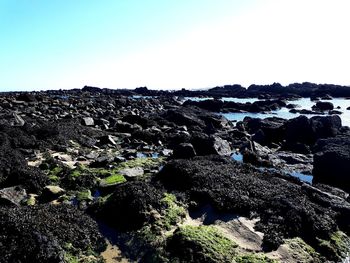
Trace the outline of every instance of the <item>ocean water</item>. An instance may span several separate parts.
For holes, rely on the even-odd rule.
[[[286,119],[296,118],[302,114],[296,113],[290,113],[289,110],[291,109],[283,108],[282,109],[274,111],[267,113],[223,113],[222,115],[226,117],[228,120],[235,121],[242,121],[246,117],[261,118],[274,117],[278,117]],[[328,101],[334,104],[334,109],[343,113],[340,115],[342,122],[342,126],[350,126],[350,110],[347,110],[348,107],[350,107],[350,100],[343,98],[334,98],[331,100],[320,100],[323,101]],[[317,103],[312,101],[308,98],[300,98],[302,99],[292,100],[286,101],[288,105],[289,103],[298,105],[297,109],[304,109],[311,110],[311,107]],[[244,103],[249,102],[254,103],[252,102],[259,100],[255,98],[244,98],[246,99],[238,98],[223,98],[222,101],[230,101]],[[199,101],[213,98],[185,98],[190,100]],[[309,118],[317,115],[313,115],[307,114],[309,115],[304,115]],[[338,110],[337,107],[341,107]],[[325,116],[328,114],[326,112]]]
[[[246,102],[254,103],[252,102],[256,101],[261,99],[253,98],[237,98],[230,97],[226,98],[222,98],[221,100],[226,101],[228,101],[240,103],[248,103]],[[185,100],[199,101],[210,100],[214,98],[210,97],[185,97]]]

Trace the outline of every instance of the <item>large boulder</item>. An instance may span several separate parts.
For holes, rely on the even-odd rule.
[[[347,135],[346,137],[338,137],[326,139],[319,140],[316,145],[315,149],[316,153],[314,155],[314,166],[313,170],[314,180],[316,182],[324,183],[338,187],[350,192],[350,139]]]
[[[214,154],[226,156],[231,155],[232,151],[229,142],[217,136],[209,136],[203,133],[194,133],[192,137],[191,142],[192,143],[197,154],[198,155],[209,155]]]
[[[315,138],[314,133],[310,124],[310,120],[305,116],[302,116],[304,115],[288,120],[286,124],[285,123],[286,133],[286,140],[288,143],[292,143],[298,142],[300,143],[311,144],[315,142]]]
[[[336,136],[339,132],[339,130],[342,126],[340,117],[338,115],[324,116],[316,116],[309,119],[304,115],[288,120],[285,125],[286,133],[286,140],[287,144],[301,143],[311,145],[315,143],[317,139],[324,138],[332,137]]]
[[[332,110],[334,109],[334,105],[330,102],[327,102],[319,101],[311,108],[316,109],[323,111]]]
[[[325,138],[332,137],[336,136],[339,132],[339,130],[342,126],[342,122],[340,117],[337,115],[332,115],[330,116],[315,116],[310,119],[311,123],[311,126],[314,132],[317,139],[320,138]]]
[[[253,135],[253,140],[259,143],[264,145],[268,145],[274,142],[275,143],[281,142],[284,138],[285,134],[285,129],[284,125],[286,121],[285,119],[274,117],[262,119],[245,117],[244,123],[249,133]]]

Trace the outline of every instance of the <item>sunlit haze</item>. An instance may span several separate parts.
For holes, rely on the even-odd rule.
[[[350,61],[350,37],[349,33],[350,17],[350,1],[346,0],[249,0],[245,1],[225,0],[152,0],[148,1],[140,0],[121,1],[109,0],[94,1],[90,0],[32,0],[0,0],[0,90],[36,90],[80,88],[87,85],[112,88],[132,88],[143,86],[153,89],[207,88],[220,85],[237,83],[247,87],[251,84],[267,84],[278,82],[284,85],[297,82],[331,83],[345,85],[350,85],[349,65]]]

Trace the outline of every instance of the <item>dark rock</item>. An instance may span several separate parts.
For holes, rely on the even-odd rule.
[[[209,136],[205,134],[201,133],[194,133],[191,139],[191,142],[198,156],[199,155],[208,155],[213,154],[224,155],[229,156],[232,152],[232,150],[228,142],[216,136]]]
[[[243,152],[243,161],[244,163],[248,163],[258,167],[270,167],[272,166],[270,162],[268,160],[264,160],[256,153],[252,151],[247,150]]]
[[[294,143],[298,142],[301,143],[307,144],[311,144],[315,142],[315,136],[310,124],[310,120],[305,116],[300,116],[295,118],[294,118],[287,121],[285,126],[286,128],[286,138],[287,142]]]
[[[258,131],[253,134],[252,139],[254,141],[258,143],[263,145],[266,144],[267,140],[265,134],[262,129],[259,129]]]
[[[224,105],[224,103],[222,100],[218,100],[214,99],[214,100],[193,101],[189,100],[184,103],[184,106],[189,105],[194,105],[203,109],[204,109],[215,112],[220,112],[222,109]]]
[[[315,133],[316,138],[323,138],[332,137],[336,136],[339,132],[339,130],[342,126],[341,118],[337,115],[333,115],[331,116],[315,116],[310,119],[311,122],[311,126]]]
[[[48,202],[52,201],[56,199],[65,193],[65,190],[58,186],[50,185],[45,187],[44,188],[40,197],[41,201],[44,202]]]
[[[117,121],[114,126],[114,127],[118,132],[127,133],[132,133],[137,131],[141,131],[142,129],[142,127],[136,124],[131,124],[127,122],[119,121]]]
[[[289,141],[285,143],[281,149],[282,150],[290,151],[295,153],[306,154],[310,154],[311,152],[310,146],[309,146],[304,143],[298,142],[293,142]]]
[[[110,145],[115,146],[116,144],[115,140],[114,139],[111,135],[106,135],[98,138],[99,140],[99,144],[102,145]]]
[[[293,109],[288,112],[293,113],[299,113],[303,115],[316,115],[314,114],[320,115],[324,115],[324,112],[315,111],[304,109],[299,110],[297,109]]]
[[[349,137],[334,137],[336,138],[322,139],[318,141],[315,147],[314,162],[314,166],[313,173],[315,182],[323,183],[335,186],[350,192],[350,165],[349,167],[350,159],[350,141]]]
[[[287,103],[286,108],[290,109],[294,109],[298,107],[298,105],[296,104],[288,104]]]
[[[97,206],[92,209],[97,216],[105,222],[114,227],[121,230],[133,230],[138,229],[145,224],[150,222],[152,218],[150,213],[151,209],[160,209],[160,201],[162,197],[162,191],[147,183],[142,181],[136,182],[127,182],[117,186],[112,196],[101,206]]]
[[[251,166],[232,161],[227,158],[216,156],[196,158],[190,160],[175,160],[165,165],[157,177],[168,189],[186,192],[190,199],[200,205],[211,204],[217,212],[229,212],[241,215],[249,215],[254,214],[261,218],[255,229],[264,232],[264,246],[266,250],[276,249],[284,238],[299,236],[310,244],[318,244],[317,238],[326,239],[337,227],[338,212],[350,220],[350,214],[344,211],[333,210],[329,205],[306,195],[300,183],[271,171],[266,172],[251,168]]]
[[[0,207],[0,228],[1,232],[0,239],[0,247],[1,255],[0,262],[29,262],[60,263],[65,262],[64,258],[65,254],[64,249],[69,242],[74,248],[86,251],[90,249],[93,251],[100,252],[104,250],[106,246],[105,241],[99,233],[97,224],[88,216],[72,207],[64,206],[40,205],[42,206],[28,207],[8,208]]]
[[[286,132],[286,140],[288,145],[292,145],[296,143],[300,143],[304,144],[311,145],[315,143],[317,139],[322,138],[332,137],[337,135],[341,126],[341,121],[340,117],[336,115],[330,116],[316,116],[309,119],[305,116],[300,116],[296,118],[288,120],[285,126]]]
[[[268,145],[272,143],[277,143],[281,142],[284,138],[285,134],[285,129],[284,125],[286,121],[285,119],[275,117],[262,119],[245,117],[244,122],[248,132],[253,135],[253,139],[260,143],[264,145]]]
[[[17,99],[17,101],[31,102],[35,102],[37,101],[34,95],[29,93],[20,93],[22,94],[18,95],[16,99]]]
[[[98,93],[99,93],[103,90],[101,88],[89,86],[84,86],[82,89],[83,92]]]
[[[191,112],[187,110],[187,111],[168,110],[165,114],[164,117],[169,121],[173,122],[178,125],[184,125],[188,127],[193,126],[205,127],[205,123],[195,115]]]
[[[141,126],[141,127],[145,129],[146,128],[151,127],[157,124],[152,120],[148,118],[138,115],[132,115],[131,114],[124,116],[122,119],[122,121],[132,124],[136,124]]]
[[[333,104],[330,102],[325,102],[319,101],[311,108],[316,109],[318,109],[322,111],[333,110],[334,108]]]
[[[178,159],[186,159],[193,158],[195,155],[196,157],[196,152],[192,144],[188,143],[182,143],[175,147],[175,148],[173,152],[173,158]]]
[[[332,110],[327,113],[329,114],[331,114],[329,115],[334,114],[341,115],[343,113],[340,111],[336,110]]]
[[[95,161],[90,164],[90,167],[95,168],[101,168],[106,167],[106,165],[112,161],[113,161],[113,158],[109,156],[101,156],[99,157],[95,160]]]
[[[332,97],[328,94],[325,95],[320,98],[323,100],[332,100]]]

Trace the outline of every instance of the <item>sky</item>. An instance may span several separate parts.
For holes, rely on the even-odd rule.
[[[286,85],[291,83],[308,81],[318,83],[327,83],[350,85],[350,36],[349,32],[350,20],[350,0],[73,0],[0,0],[0,91],[62,89],[81,88],[85,85],[97,86],[103,88],[133,88],[145,86],[151,89],[190,89],[207,88],[228,84],[240,84],[246,87],[252,84],[269,84],[276,82]]]

